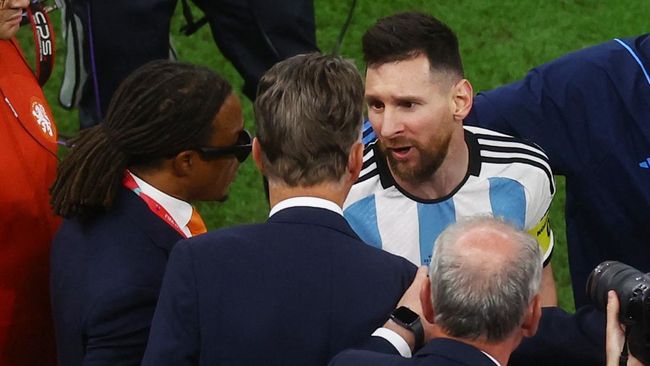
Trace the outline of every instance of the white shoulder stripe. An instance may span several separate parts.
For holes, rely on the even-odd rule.
[[[373,163],[371,164],[360,172],[359,177],[362,178],[366,175],[373,172],[375,170],[377,170],[377,164],[375,163]]]
[[[494,140],[483,138],[478,138],[478,141],[481,146],[486,146],[486,147],[490,146],[508,148],[514,148],[526,150],[536,154],[541,154],[545,156],[543,151],[535,147],[520,141],[502,141]]]
[[[363,159],[363,161],[364,163],[375,156],[374,154],[374,150],[371,148],[364,152]]]

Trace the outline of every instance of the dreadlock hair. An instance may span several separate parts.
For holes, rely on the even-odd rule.
[[[57,177],[51,189],[52,203],[55,213],[67,218],[76,216],[82,219],[88,219],[111,208],[127,167],[157,168],[165,159],[171,158],[180,152],[201,146],[209,142],[212,134],[212,123],[220,108],[232,91],[230,84],[211,70],[203,67],[180,62],[164,61],[153,61],[139,68],[123,81],[111,100],[105,120],[101,124],[82,131],[78,137],[71,141],[71,152],[59,165]]]

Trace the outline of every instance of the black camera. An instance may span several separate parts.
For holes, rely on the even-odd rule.
[[[599,310],[606,311],[608,290],[614,290],[618,296],[620,304],[619,319],[621,323],[625,325],[629,333],[628,344],[631,354],[644,364],[650,364],[650,274],[645,274],[630,266],[616,261],[605,261],[597,266],[588,277],[586,290],[587,295]]]

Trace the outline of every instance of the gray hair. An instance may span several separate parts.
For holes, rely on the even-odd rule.
[[[346,172],[351,147],[360,140],[364,92],[361,76],[353,63],[338,56],[311,53],[292,57],[277,64],[264,74],[259,83],[257,98],[255,102],[256,134],[262,148],[264,163],[269,180],[278,179],[290,186],[309,186],[326,182],[339,182]]]
[[[450,336],[474,340],[483,337],[490,343],[496,343],[504,340],[520,325],[527,309],[533,298],[540,290],[542,271],[542,260],[541,251],[537,242],[532,236],[515,228],[501,219],[485,216],[476,216],[449,226],[436,240],[430,266],[431,293],[436,325],[440,325]],[[456,245],[460,241],[468,242],[470,233],[482,229],[494,229],[505,236],[503,243],[510,243],[512,250],[507,252],[498,262],[470,256],[468,252],[462,250],[463,245]],[[477,245],[491,245],[488,241]]]

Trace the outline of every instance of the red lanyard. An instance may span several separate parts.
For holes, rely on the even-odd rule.
[[[159,204],[154,199],[143,193],[141,189],[137,183],[128,171],[126,171],[124,177],[123,181],[123,185],[127,188],[131,190],[137,195],[146,203],[150,210],[152,212],[168,224],[178,232],[185,238],[189,237],[181,230],[179,226],[166,209]]]

